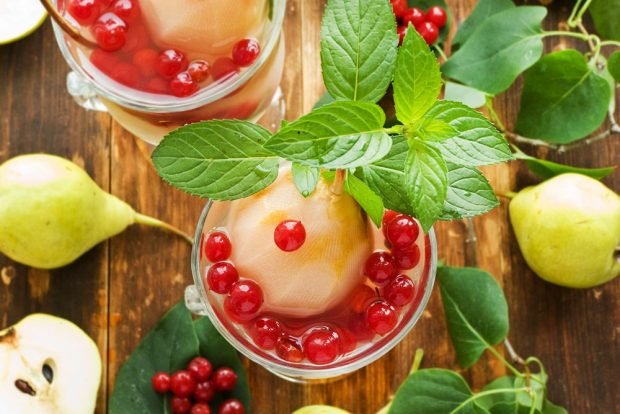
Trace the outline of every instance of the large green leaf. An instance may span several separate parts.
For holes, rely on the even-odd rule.
[[[383,97],[390,83],[395,66],[398,41],[395,20],[390,3],[386,0],[329,0],[327,4],[322,22],[321,38],[321,57],[324,82],[332,97],[351,100],[376,102]]]
[[[453,51],[455,50],[466,42],[476,29],[491,16],[507,9],[516,7],[511,0],[480,0],[472,12],[467,18],[459,27],[457,32],[452,42]]]
[[[440,217],[441,220],[450,220],[474,216],[483,214],[500,205],[491,186],[482,173],[475,168],[458,165],[451,162],[446,162],[448,173],[448,184],[447,196],[444,204],[443,211]]]
[[[404,124],[411,123],[421,118],[437,99],[441,88],[441,75],[437,59],[421,36],[414,30],[408,30],[402,45],[399,50],[394,80],[394,101],[398,120]]]
[[[169,133],[154,151],[152,157],[156,170],[165,181],[188,193],[217,200],[227,200],[243,198],[262,190],[274,181],[278,175],[279,161],[272,153],[266,150],[263,146],[271,134],[265,129],[249,122],[232,120],[217,120],[196,123],[182,127]]]
[[[486,94],[483,92],[473,88],[453,82],[448,81],[445,85],[444,98],[445,100],[458,102],[475,109],[484,106],[486,102]]]
[[[365,102],[338,101],[321,107],[285,126],[265,144],[265,148],[288,160],[313,167],[338,168],[351,168],[372,163],[381,159],[389,152],[391,145],[391,139],[384,129],[385,115],[381,108],[374,104]]]
[[[561,174],[568,173],[575,173],[585,175],[599,180],[613,173],[615,167],[593,168],[582,168],[561,164],[546,160],[536,158],[528,155],[517,149],[514,155],[514,159],[524,160],[529,169],[538,176],[544,179],[548,179]]]
[[[547,13],[546,8],[537,6],[522,6],[508,9],[495,14],[485,20],[471,35],[468,40],[443,66],[444,75],[492,95],[500,94],[511,85],[520,73],[534,64],[541,56],[543,48],[541,23]]]
[[[603,38],[620,41],[620,0],[593,0],[589,8],[591,14],[597,31]]]
[[[570,49],[547,54],[536,65],[526,72],[521,104],[515,130],[522,135],[560,144],[569,143],[589,135],[603,123],[607,114],[611,93],[608,82],[594,71],[580,52]]]
[[[460,414],[488,414],[489,412],[475,403],[475,401],[468,401],[473,397],[473,393],[463,378],[455,372],[442,369],[423,369],[411,374],[399,388],[391,404],[388,414],[450,414],[458,412]]]
[[[384,205],[382,199],[375,193],[361,180],[352,174],[347,174],[344,187],[345,191],[353,197],[368,215],[376,226],[378,229],[381,225],[384,212]]]
[[[498,344],[505,339],[509,328],[507,303],[501,288],[494,278],[489,274],[477,268],[463,268],[441,267],[437,275],[447,320],[449,333],[455,348],[459,362],[463,367],[468,368],[472,366],[486,349]]]
[[[620,83],[620,51],[616,51],[611,54],[607,62],[607,67],[610,74],[614,78],[615,82]]]

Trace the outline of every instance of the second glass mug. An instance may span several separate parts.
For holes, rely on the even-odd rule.
[[[269,0],[246,0],[241,4],[218,0],[202,1],[199,6],[203,19],[220,20],[214,21],[196,23],[197,17],[192,15],[192,4],[183,5],[174,0],[148,0],[148,4],[157,2],[157,6],[149,6],[149,18],[160,24],[155,18],[164,19],[169,15],[162,12],[183,14],[179,17],[200,25],[200,29],[218,30],[210,27],[218,24],[224,33],[218,33],[217,44],[209,44],[207,52],[187,51],[185,60],[206,60],[211,66],[211,73],[215,70],[214,64],[220,56],[229,57],[235,42],[242,38],[258,38],[261,50],[255,61],[246,67],[237,67],[234,73],[213,81],[187,97],[180,97],[167,93],[154,93],[145,87],[135,88],[114,80],[101,69],[102,65],[93,58],[95,50],[77,42],[65,33],[59,25],[53,24],[56,39],[63,56],[73,71],[67,77],[67,85],[69,92],[79,104],[88,109],[108,111],[127,131],[156,146],[167,133],[183,125],[204,120],[234,118],[257,122],[269,109],[269,114],[260,122],[269,128],[275,129],[284,117],[284,107],[279,86],[284,64],[284,43],[282,28],[287,0],[274,0],[270,11]],[[116,55],[131,62],[131,53],[138,51],[139,46],[130,52],[125,52],[125,48],[133,47],[128,36],[127,44],[115,53],[96,52],[108,59],[111,72],[120,68]],[[247,10],[244,22],[248,27],[231,27],[230,19],[233,11],[240,8]],[[178,41],[184,48],[190,48],[197,40],[177,25],[165,30],[181,32],[178,36],[187,36]],[[81,24],[64,8],[68,0],[52,0],[70,24],[77,25]],[[170,36],[160,35],[167,41],[162,44],[170,45]],[[131,33],[133,23],[128,24],[127,36]],[[165,3],[175,8],[169,11],[164,8]],[[219,11],[213,10],[213,5],[219,5]],[[157,47],[150,44],[144,49]]]

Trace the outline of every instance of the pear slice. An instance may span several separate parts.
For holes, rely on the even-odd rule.
[[[13,326],[0,333],[0,412],[14,414],[92,414],[95,409],[97,394],[101,379],[102,367],[98,349],[94,342],[78,327],[67,320],[44,314],[32,314]],[[8,407],[10,411],[2,411]]]

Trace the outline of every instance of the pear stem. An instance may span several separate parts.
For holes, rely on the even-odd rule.
[[[145,225],[162,229],[170,232],[179,236],[185,240],[191,245],[193,245],[193,238],[186,233],[176,227],[155,218],[138,213],[136,213],[135,219],[135,223]]]
[[[342,195],[343,192],[346,173],[346,171],[342,169],[341,169],[336,170],[336,171],[334,180],[330,188],[331,193],[335,195]]]
[[[48,12],[53,20],[61,27],[63,31],[76,41],[85,46],[92,48],[97,47],[96,43],[84,37],[77,28],[71,25],[60,13],[54,6],[51,2],[51,0],[41,0],[42,4]]]

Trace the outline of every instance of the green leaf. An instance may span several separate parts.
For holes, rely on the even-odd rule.
[[[478,405],[473,401],[467,401],[473,397],[473,393],[463,378],[455,372],[442,369],[423,369],[411,374],[399,388],[392,402],[388,414],[449,414],[458,412],[460,414],[488,414],[488,411]]]
[[[620,25],[617,23],[620,22],[620,0],[593,0],[589,7],[589,11],[592,16],[596,30],[600,34],[602,38],[620,41]]]
[[[508,9],[516,7],[511,0],[480,0],[467,19],[460,25],[452,43],[453,50],[455,50],[466,42],[479,26],[486,21],[489,17],[502,11]]]
[[[419,137],[425,141],[442,141],[449,138],[452,138],[458,135],[456,129],[446,122],[439,119],[424,116],[413,124],[412,123],[411,128],[414,132],[414,135]]]
[[[615,167],[595,168],[582,168],[570,166],[536,158],[528,155],[524,153],[516,147],[514,147],[516,151],[514,155],[514,159],[524,160],[531,171],[543,179],[548,179],[561,174],[568,173],[575,173],[584,175],[600,180],[614,172]]]
[[[441,153],[435,148],[420,142],[411,142],[405,166],[405,181],[407,194],[416,217],[421,223],[424,232],[428,232],[443,210],[443,206],[447,193],[447,168]]]
[[[593,71],[582,54],[576,50],[568,49],[546,55],[533,67],[525,73],[521,104],[515,130],[520,134],[532,138],[537,138],[553,143],[563,144],[573,142],[590,134],[602,124],[606,117],[611,92],[607,81]]]
[[[196,123],[182,127],[169,133],[154,151],[152,157],[156,169],[161,177],[167,182],[178,188],[191,194],[218,200],[229,200],[243,198],[262,190],[274,181],[278,175],[279,161],[273,154],[264,149],[263,145],[270,136],[270,131],[249,122],[233,120],[216,120]]]
[[[545,400],[542,411],[542,414],[568,414],[568,411],[564,408],[560,406],[554,404],[550,401],[549,400]]]
[[[367,186],[363,181],[351,174],[347,174],[344,187],[345,191],[353,197],[372,220],[378,229],[381,225],[384,212],[384,207],[382,199]]]
[[[529,407],[524,406],[517,403],[501,403],[494,406],[489,409],[490,414],[541,414],[539,410],[535,409],[533,410]]]
[[[337,168],[352,168],[372,163],[381,159],[388,153],[391,146],[391,139],[384,129],[385,115],[380,107],[372,103],[345,101],[338,101],[319,108],[291,123],[284,127],[265,144],[265,148],[288,160],[314,167]]]
[[[408,30],[402,45],[399,50],[396,68],[394,76],[394,99],[397,119],[404,124],[409,124],[421,118],[436,101],[441,89],[441,75],[437,59],[421,36],[414,29]]]
[[[607,67],[610,74],[614,78],[615,82],[620,83],[620,51],[614,51],[610,56],[607,62]]]
[[[541,410],[545,399],[546,385],[548,379],[546,374],[542,373],[538,374],[532,374],[528,384],[524,378],[515,378],[514,387],[517,388],[529,387],[534,395],[535,397],[533,401],[531,395],[527,393],[518,393],[516,396],[516,402],[521,405],[526,407],[530,407],[534,406],[537,410]]]
[[[302,195],[302,196],[307,197],[314,191],[318,182],[319,176],[319,169],[317,168],[311,167],[297,163],[292,163],[292,169],[293,181],[295,186]]]
[[[494,406],[501,404],[515,404],[517,396],[515,392],[503,392],[501,393],[496,393],[482,396],[476,401],[480,406],[489,410]],[[514,389],[515,377],[511,376],[503,376],[494,380],[481,389],[481,392],[497,390],[503,389],[510,390]]]
[[[471,87],[448,81],[446,82],[444,96],[445,100],[459,102],[471,108],[479,108],[485,105],[487,95],[483,92]]]
[[[330,95],[329,92],[325,92],[319,99],[315,104],[312,109],[316,109],[329,104],[335,101],[335,98]]]
[[[459,362],[463,367],[468,368],[472,366],[486,349],[498,344],[505,339],[509,328],[507,303],[501,288],[494,278],[488,273],[476,268],[460,268],[442,267],[437,274],[448,325],[448,330],[456,351]]]
[[[446,122],[457,130],[458,136],[434,144],[442,153],[446,160],[460,165],[473,166],[487,165],[512,160],[512,155],[508,143],[499,131],[480,113],[458,102],[444,101],[439,101],[427,112],[426,117],[433,117]]]
[[[485,20],[473,33],[468,40],[443,66],[444,75],[492,95],[496,95],[509,88],[520,73],[534,64],[542,56],[543,48],[541,23],[547,13],[546,8],[537,6],[522,6],[508,9],[495,14]]]
[[[377,102],[383,97],[390,83],[395,68],[398,39],[395,20],[390,3],[386,0],[329,0],[327,4],[322,22],[321,37],[321,58],[324,82],[329,92],[333,97],[347,100]]]
[[[451,162],[446,162],[448,170],[448,185],[447,196],[444,204],[443,211],[440,217],[441,220],[450,220],[476,216],[483,214],[497,207],[499,203],[491,186],[481,172],[474,168],[458,165]]]

